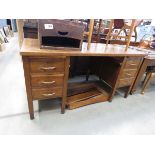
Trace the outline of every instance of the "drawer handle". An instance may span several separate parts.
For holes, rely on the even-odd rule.
[[[69,32],[64,32],[58,31],[58,34],[61,35],[67,35],[68,33]]]
[[[55,81],[42,81],[41,84],[51,84],[55,83]]]
[[[42,95],[47,97],[55,95],[55,93],[50,93],[52,94],[42,94]]]
[[[126,75],[131,76],[131,74],[127,73],[126,74]]]
[[[132,66],[138,65],[136,64],[129,64]]]
[[[39,69],[46,70],[53,70],[57,67],[42,67]]]

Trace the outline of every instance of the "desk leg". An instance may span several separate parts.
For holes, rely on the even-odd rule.
[[[28,100],[28,105],[30,118],[32,121],[34,119],[34,115],[33,102],[32,100]]]
[[[130,92],[130,94],[132,94],[136,91],[137,87],[140,82],[140,81],[142,78],[142,77],[144,74],[146,70],[148,65],[149,65],[149,60],[144,58],[144,59],[141,66],[136,78],[136,79]]]
[[[111,94],[109,98],[109,102],[111,102],[113,97],[115,93],[117,88],[118,88],[118,79],[120,78],[121,74],[121,73],[123,70],[124,64],[125,66],[126,60],[128,58],[124,57],[123,60],[123,61],[119,70],[117,74],[114,82],[112,88]]]
[[[112,89],[111,94],[109,98],[109,102],[112,102],[112,99],[116,91],[117,85],[116,83],[115,85]]]
[[[27,94],[28,105],[30,117],[30,119],[34,119],[34,112],[33,103],[31,91],[31,87],[30,80],[31,82],[30,77],[30,72],[29,59],[26,57],[21,58],[23,59],[23,66],[24,70],[25,82]]]
[[[67,100],[67,95],[68,83],[69,69],[70,59],[71,58],[67,57],[65,63],[65,70],[64,81],[63,90],[63,94],[61,108],[61,113],[64,114],[65,113],[65,109]]]

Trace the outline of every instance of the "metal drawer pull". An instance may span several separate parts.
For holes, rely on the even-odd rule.
[[[53,70],[57,67],[40,67],[40,69],[45,70]]]
[[[131,76],[131,74],[127,73],[126,74],[126,75]]]
[[[132,66],[138,65],[136,64],[129,64]]]
[[[54,81],[49,81],[45,82],[47,81],[42,81],[41,84],[52,84],[56,82]]]
[[[47,97],[55,95],[55,93],[51,93],[53,94],[42,94],[42,95]]]

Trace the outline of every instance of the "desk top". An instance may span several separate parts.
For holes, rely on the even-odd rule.
[[[21,50],[21,55],[26,56],[142,56],[142,57],[146,55],[145,52],[138,51],[133,49],[128,49],[128,51],[125,51],[125,46],[119,45],[108,45],[107,48],[105,44],[97,43],[91,43],[90,49],[88,51],[87,48],[87,43],[83,43],[82,45],[82,49],[81,51],[75,50],[62,50],[44,49],[40,49],[39,43],[38,39],[32,39],[26,38],[25,40],[24,38],[23,44]]]

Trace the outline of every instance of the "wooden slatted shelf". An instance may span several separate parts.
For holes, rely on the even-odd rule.
[[[78,82],[70,85],[67,100],[67,105],[70,110],[84,106],[95,103],[108,101],[109,97],[109,93],[105,90],[98,86],[98,83],[93,82],[89,82],[81,83]],[[73,90],[75,91],[72,91]]]

